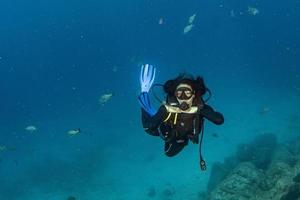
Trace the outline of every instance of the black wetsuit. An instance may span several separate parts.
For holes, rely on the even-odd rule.
[[[173,156],[177,154],[187,145],[190,139],[193,143],[198,143],[199,135],[202,129],[203,124],[203,120],[206,119],[214,123],[219,125],[223,123],[224,119],[222,114],[213,110],[209,105],[205,104],[197,113],[179,113],[175,118],[175,113],[170,114],[164,105],[161,105],[159,109],[155,115],[151,117],[149,114],[142,109],[142,123],[145,130],[148,134],[155,136],[161,136],[165,141],[165,154],[168,156]],[[165,119],[169,116],[168,120]]]

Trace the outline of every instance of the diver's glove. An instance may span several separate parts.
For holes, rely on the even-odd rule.
[[[140,81],[141,88],[141,92],[149,92],[150,89],[154,81],[155,77],[156,70],[152,65],[146,64],[141,66]]]
[[[156,70],[152,65],[146,64],[141,66],[140,81],[141,89],[141,93],[138,98],[140,104],[145,111],[151,116],[153,116],[156,112],[156,111],[151,105],[150,100],[149,93],[148,93],[154,81],[155,77]]]
[[[155,115],[156,111],[151,105],[150,102],[149,94],[147,92],[143,92],[138,96],[138,100],[142,108],[151,116]]]

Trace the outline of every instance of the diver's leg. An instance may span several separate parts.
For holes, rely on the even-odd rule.
[[[173,141],[171,142],[165,142],[165,154],[169,157],[175,156],[176,155],[186,146],[186,142],[181,143],[177,143],[177,141]]]

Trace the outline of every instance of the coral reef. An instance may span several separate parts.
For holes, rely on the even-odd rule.
[[[300,173],[298,173],[293,179],[294,182],[300,183]]]
[[[243,162],[248,161],[253,163],[257,168],[262,169],[266,169],[270,163],[271,161],[271,157],[273,153],[274,149],[277,144],[277,142],[276,138],[273,134],[267,133],[263,134],[262,134],[255,138],[253,142],[249,144],[243,144],[239,145],[236,155],[237,158],[239,162]]]
[[[282,196],[283,197],[279,200],[295,200],[300,199],[300,184],[295,184],[291,186],[290,186],[288,191],[286,195]]]
[[[230,171],[232,166],[235,166],[234,161],[236,159],[232,158],[232,164],[228,163],[231,162],[231,159],[227,159],[227,162],[223,163],[225,164],[218,162],[214,163],[212,167],[212,171],[214,171],[214,173],[211,173],[210,178],[208,184],[208,191],[210,191],[215,188],[215,187],[219,182],[223,180]]]
[[[300,139],[296,140],[292,143],[287,145],[278,144],[275,136],[271,134],[263,134],[254,139],[250,144],[241,144],[237,149],[235,156],[225,159],[224,163],[215,163],[212,169],[206,195],[206,200],[263,200],[269,199],[276,200],[300,200]]]

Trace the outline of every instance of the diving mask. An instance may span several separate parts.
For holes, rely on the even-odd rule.
[[[180,100],[188,100],[192,97],[194,93],[192,89],[188,87],[178,87],[180,88],[176,89],[175,94],[176,98]]]

